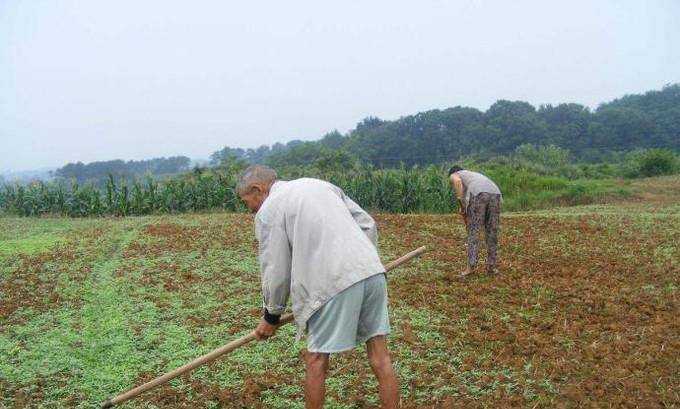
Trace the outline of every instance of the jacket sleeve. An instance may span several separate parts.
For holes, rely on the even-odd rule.
[[[259,244],[259,259],[261,270],[263,306],[271,315],[279,315],[284,312],[289,296],[291,280],[291,251],[288,238],[283,226],[276,224],[271,225],[262,223],[256,220],[256,231]]]
[[[355,221],[375,246],[377,248],[378,237],[377,226],[373,218],[364,210],[343,192],[342,195],[343,200]]]

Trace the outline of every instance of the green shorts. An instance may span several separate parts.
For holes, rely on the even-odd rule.
[[[307,323],[307,348],[308,352],[329,353],[335,353],[349,350],[375,336],[389,334],[390,330],[387,293],[385,274],[377,274],[361,281],[344,290],[332,298],[311,316]]]

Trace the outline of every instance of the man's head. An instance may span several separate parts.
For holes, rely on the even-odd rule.
[[[454,174],[462,170],[464,170],[462,167],[455,165],[449,169],[448,176],[449,174],[449,180],[452,186],[453,186],[454,182]]]
[[[266,166],[260,165],[253,165],[245,169],[240,176],[236,189],[239,196],[245,203],[249,210],[254,213],[257,212],[267,197],[271,187],[276,180],[277,176],[276,172],[272,169]]]
[[[455,165],[449,169],[448,174],[450,176],[455,173],[459,171],[464,170],[462,167]]]

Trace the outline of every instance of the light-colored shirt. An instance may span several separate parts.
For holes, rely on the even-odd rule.
[[[259,259],[261,267],[263,306],[272,314],[281,314],[285,309],[289,296],[300,338],[311,315],[339,292],[366,278],[385,271],[377,252],[377,227],[372,217],[333,184],[317,179],[303,178],[291,181],[278,181],[274,183],[267,198],[255,216],[255,232],[259,245]]]
[[[481,173],[465,170],[461,170],[456,173],[462,181],[464,189],[464,197],[461,198],[466,209],[471,199],[481,193],[488,193],[501,195],[501,192],[497,185],[487,177]]]

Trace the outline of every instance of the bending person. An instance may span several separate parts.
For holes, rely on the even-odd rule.
[[[460,205],[460,211],[466,225],[467,233],[467,267],[460,275],[465,276],[473,272],[478,262],[479,236],[483,225],[485,232],[487,252],[486,269],[487,273],[492,274],[498,272],[497,266],[498,262],[497,256],[498,238],[502,197],[501,192],[497,185],[483,174],[466,170],[458,166],[453,166],[449,171],[449,179]]]
[[[325,382],[330,354],[352,349],[361,343],[366,343],[369,363],[378,381],[380,399],[384,408],[397,408],[399,403],[399,389],[385,338],[390,331],[385,273],[377,252],[377,229],[372,217],[334,185],[317,179],[305,178],[289,181],[277,181],[275,171],[265,166],[255,165],[244,170],[237,187],[238,194],[255,215],[255,231],[259,246],[264,310],[262,319],[254,332],[261,341],[273,335],[290,296],[299,338],[306,330],[307,338],[305,395],[307,409],[322,408],[325,398]]]

